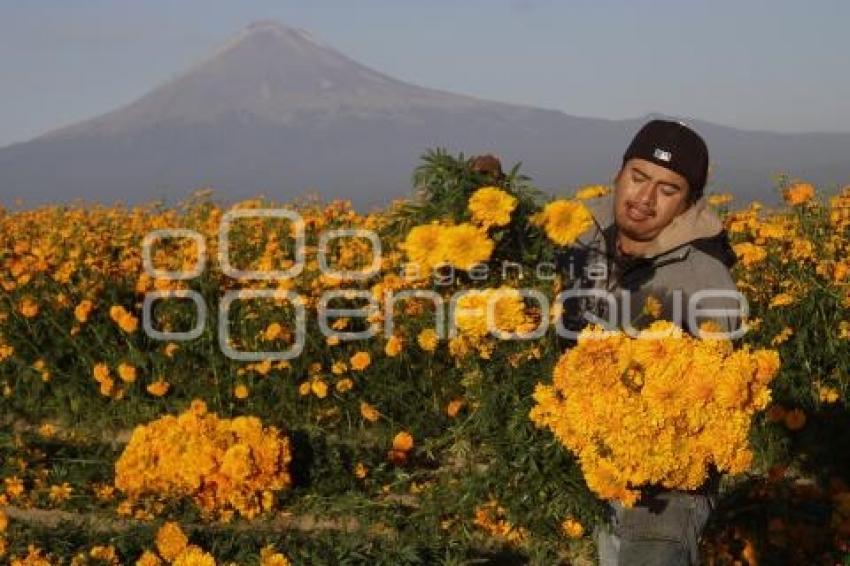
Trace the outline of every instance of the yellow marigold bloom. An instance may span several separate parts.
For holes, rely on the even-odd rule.
[[[313,394],[317,397],[321,399],[325,398],[328,393],[328,385],[324,380],[316,379],[311,381],[310,387]]]
[[[118,372],[120,379],[126,383],[131,383],[135,381],[137,376],[137,371],[135,367],[127,363],[123,362],[118,365]]]
[[[410,451],[413,447],[414,443],[414,440],[411,434],[405,431],[401,431],[394,436],[392,444],[393,449],[396,450],[406,452]]]
[[[432,352],[436,349],[439,342],[439,337],[435,329],[431,328],[421,330],[417,337],[417,342],[422,349],[429,352]]]
[[[376,422],[379,417],[379,412],[375,407],[364,401],[361,401],[360,406],[360,412],[362,417],[366,420],[370,422]]]
[[[575,197],[578,200],[588,200],[606,195],[611,191],[610,187],[603,185],[588,185],[583,187],[576,192]]]
[[[237,384],[234,388],[234,396],[238,399],[245,399],[249,396],[250,392],[249,388],[243,384]]]
[[[161,397],[165,395],[170,388],[170,384],[163,379],[159,379],[151,383],[146,386],[146,391],[152,395],[157,397]]]
[[[568,538],[581,538],[584,533],[584,527],[580,522],[568,516],[561,524],[561,530]]]
[[[110,379],[110,371],[108,365],[101,362],[96,364],[93,368],[93,376],[96,381],[101,382]]]
[[[457,308],[455,312],[455,322],[459,330],[465,334],[477,338],[483,337],[492,331],[514,332],[527,321],[523,299],[518,290],[506,287],[496,289],[470,290],[465,292],[457,301]],[[492,308],[492,320],[488,321],[488,308]]]
[[[725,205],[729,203],[733,200],[733,195],[727,193],[722,194],[713,194],[708,196],[707,199],[708,203],[713,206],[721,206]]]
[[[468,203],[468,207],[474,221],[486,227],[495,226],[503,226],[510,223],[510,217],[518,202],[517,198],[505,191],[497,187],[488,186],[477,189],[471,196]]]
[[[11,566],[51,566],[51,561],[48,557],[44,555],[43,551],[32,544],[28,544],[28,554],[21,559],[13,558],[11,562]]]
[[[66,481],[61,485],[52,485],[49,489],[49,499],[55,503],[60,503],[69,499],[73,489]]]
[[[532,219],[533,223],[541,227],[549,239],[558,245],[565,246],[573,243],[593,224],[593,218],[590,212],[582,202],[573,200],[559,199],[546,204],[541,212],[535,215]]]
[[[815,190],[811,184],[807,183],[799,182],[786,189],[783,196],[787,204],[794,206],[803,204],[814,198]]]
[[[311,392],[311,384],[309,381],[305,381],[300,384],[298,389],[299,395],[304,396],[308,396]]]
[[[273,322],[265,329],[263,337],[267,341],[271,341],[279,339],[287,339],[291,336],[289,330],[284,328],[280,323]]]
[[[643,311],[645,313],[651,317],[656,319],[660,317],[662,313],[662,305],[660,301],[655,297],[651,295],[648,295],[645,300]]]
[[[173,342],[168,342],[162,351],[167,357],[172,358],[173,356],[179,348],[179,345]]]
[[[424,274],[428,273],[437,265],[443,261],[444,255],[442,244],[442,235],[444,228],[437,224],[428,224],[414,227],[409,232],[402,246],[411,262],[417,265]]]
[[[781,344],[785,342],[792,336],[794,332],[793,328],[786,326],[771,340],[771,345],[776,346]]]
[[[282,554],[276,551],[272,545],[267,545],[261,549],[260,558],[260,566],[290,566],[290,561]]]
[[[796,300],[794,296],[788,293],[779,293],[773,297],[769,305],[770,308],[774,307],[778,307],[785,306],[793,304]]]
[[[495,245],[482,230],[471,224],[464,223],[445,228],[441,236],[441,242],[445,260],[452,265],[463,270],[469,270],[475,265],[489,260]]]
[[[114,485],[132,500],[139,500],[144,497],[155,497],[161,501],[191,497],[200,508],[203,518],[208,519],[215,516],[225,521],[237,512],[250,520],[268,506],[268,492],[278,491],[292,485],[288,467],[292,457],[289,439],[272,426],[264,427],[260,419],[250,416],[223,419],[208,411],[203,401],[194,399],[187,411],[179,415],[166,415],[150,423],[135,428],[128,444],[116,462]]]
[[[163,563],[161,559],[153,552],[146,550],[136,562],[134,566],[161,566]]]
[[[398,355],[402,350],[402,339],[396,335],[392,335],[387,341],[384,349],[385,353],[388,357],[394,357]]]
[[[26,296],[20,301],[18,309],[19,311],[24,317],[29,318],[35,317],[39,311],[39,307],[36,301],[30,296]]]
[[[94,304],[91,300],[85,299],[76,306],[74,311],[75,317],[80,323],[85,323],[94,307]]]
[[[118,556],[115,548],[111,545],[95,545],[90,550],[89,554],[92,558],[112,564],[119,564]]]
[[[818,391],[818,396],[821,402],[829,404],[837,402],[841,397],[840,392],[833,387],[825,386],[819,386]]]
[[[733,250],[738,258],[745,267],[751,267],[756,264],[762,262],[767,256],[767,252],[763,247],[747,242],[737,244],[733,245]]]
[[[850,339],[850,321],[841,321],[839,324],[839,339]]]
[[[195,545],[188,545],[186,549],[177,556],[172,562],[172,566],[217,566],[214,557],[204,551],[199,547]]]
[[[335,375],[340,375],[344,373],[348,370],[348,365],[344,361],[338,360],[333,363],[331,367],[331,372]]]
[[[12,476],[4,479],[5,487],[5,493],[10,497],[14,499],[19,497],[23,495],[25,491],[24,484],[22,480],[16,476]]]
[[[56,434],[57,430],[56,426],[55,426],[50,423],[44,423],[39,427],[38,431],[40,435],[48,438],[52,437]]]
[[[461,398],[451,400],[448,404],[446,410],[447,415],[451,418],[455,418],[461,409],[465,405],[465,401]]]
[[[131,314],[129,314],[121,319],[118,324],[121,329],[126,333],[131,334],[137,330],[138,326],[138,319]]]
[[[722,471],[737,473],[746,469],[752,458],[748,445],[752,414],[765,408],[770,400],[769,384],[778,372],[779,363],[776,351],[752,350],[747,345],[735,350],[728,343],[692,337],[668,321],[655,321],[635,338],[592,325],[581,332],[576,346],[566,351],[554,366],[551,385],[538,383],[533,394],[535,403],[528,416],[539,427],[548,428],[564,446],[576,454],[588,486],[602,498],[619,501],[625,506],[632,506],[639,496],[638,487],[648,483],[659,484],[669,489],[695,489],[705,481],[708,461]]]
[[[358,462],[355,467],[354,472],[355,476],[359,479],[363,479],[367,476],[368,472],[368,468],[362,463]]]
[[[4,361],[10,358],[14,353],[14,348],[10,345],[0,344],[0,362]]]
[[[108,501],[114,498],[115,491],[115,487],[109,484],[102,484],[94,486],[94,490],[96,498],[101,501]]]
[[[365,369],[370,365],[371,361],[371,357],[369,353],[364,351],[359,351],[351,357],[349,361],[352,370],[361,371]]]
[[[110,308],[110,317],[125,333],[134,333],[138,327],[138,319],[131,313],[119,305],[115,305]]]
[[[348,378],[344,378],[336,382],[335,387],[338,392],[343,393],[348,391],[352,389],[354,385],[353,379]]]

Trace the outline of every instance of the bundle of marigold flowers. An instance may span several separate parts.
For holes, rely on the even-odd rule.
[[[555,366],[552,385],[537,384],[530,418],[537,426],[549,428],[560,442],[577,455],[588,486],[601,497],[632,506],[638,499],[640,485],[660,485],[669,489],[693,490],[701,486],[707,477],[707,465],[714,464],[720,472],[741,473],[749,468],[752,458],[747,439],[753,413],[765,408],[770,400],[769,384],[779,370],[779,358],[776,350],[733,349],[730,341],[693,338],[668,321],[656,321],[634,339],[621,332],[611,332],[594,325],[583,330],[575,347],[564,353]]]
[[[146,425],[136,427],[128,445],[116,463],[115,486],[125,492],[132,501],[148,494],[164,498],[191,496],[207,517],[215,515],[227,519],[235,512],[250,518],[273,507],[274,492],[292,485],[288,468],[291,458],[290,440],[274,427],[264,427],[258,418],[247,416],[224,419],[208,412],[204,402],[196,399],[185,412],[177,416],[166,415]]]

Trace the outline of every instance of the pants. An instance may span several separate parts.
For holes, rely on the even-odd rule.
[[[715,497],[711,495],[701,495],[678,491],[668,491],[657,495],[650,501],[627,509],[617,503],[612,503],[613,513],[611,524],[597,528],[594,534],[597,544],[600,566],[690,566],[699,564],[699,551],[698,544],[704,527],[715,504]]]

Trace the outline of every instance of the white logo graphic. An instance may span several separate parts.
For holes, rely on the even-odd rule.
[[[657,147],[654,151],[654,157],[658,159],[666,162],[670,162],[672,156],[671,152],[663,150]]]

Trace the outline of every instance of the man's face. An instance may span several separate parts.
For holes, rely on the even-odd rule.
[[[630,240],[646,242],[653,240],[674,218],[688,208],[689,185],[685,178],[677,173],[646,160],[638,158],[632,158],[625,163],[615,180],[614,217],[619,231]]]

